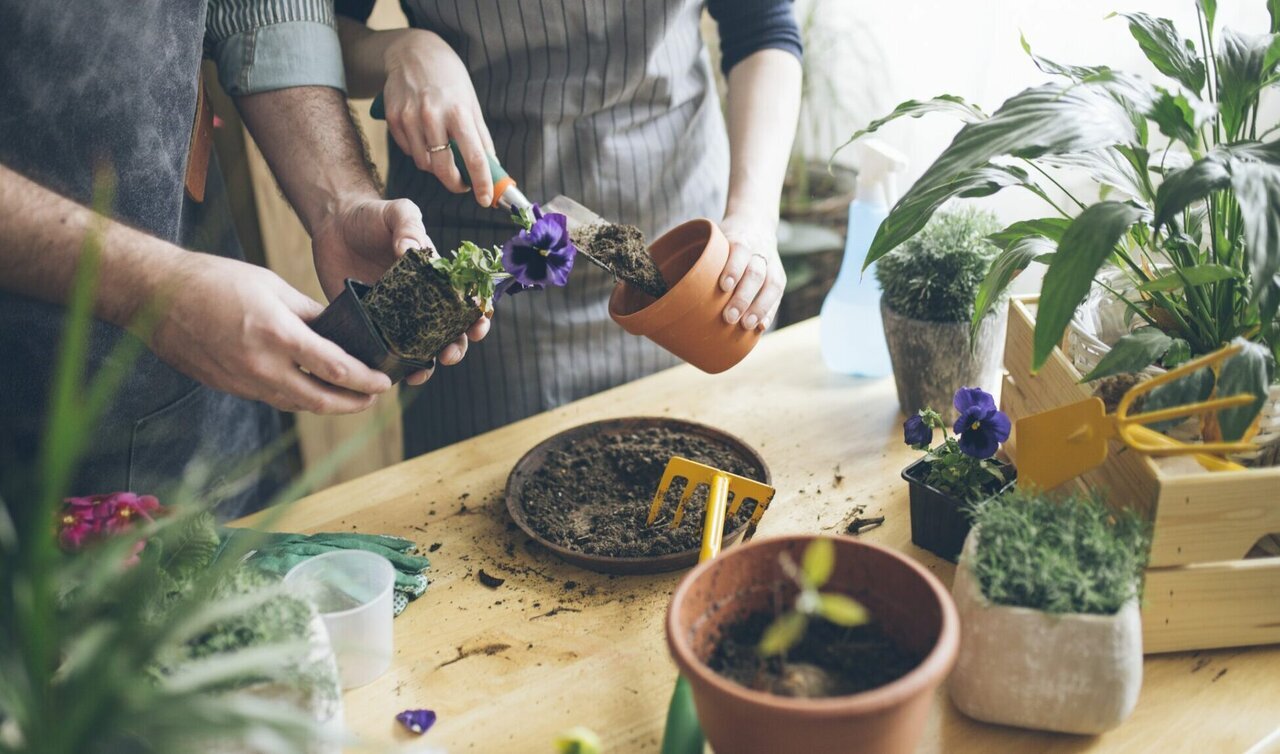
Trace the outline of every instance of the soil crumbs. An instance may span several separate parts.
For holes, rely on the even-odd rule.
[[[411,249],[388,270],[363,299],[366,310],[394,352],[400,356],[420,361],[428,361],[467,330],[482,314],[480,308],[467,301],[454,289],[445,274],[431,266],[431,250]]]
[[[669,289],[656,264],[648,252],[643,234],[636,226],[615,224],[599,224],[576,228],[570,236],[577,248],[609,269],[616,277],[632,284],[654,298],[661,298]]]
[[[759,478],[758,470],[730,447],[705,437],[655,426],[624,433],[605,433],[584,439],[571,446],[549,452],[544,463],[525,484],[523,503],[529,525],[550,541],[578,552],[613,557],[646,557],[698,549],[707,495],[706,485],[696,489],[686,504],[682,525],[673,530],[668,527],[685,484],[679,479],[673,482],[654,526],[646,526],[647,513],[669,458],[677,454],[748,478]],[[749,520],[756,503],[748,499],[734,516],[726,519],[726,533]]]
[[[765,630],[774,618],[772,612],[755,612],[743,620],[730,626],[720,638],[707,664],[716,673],[743,686],[781,696],[811,698],[842,696],[878,688],[903,676],[919,665],[924,657],[900,648],[874,623],[848,628],[820,619],[811,620],[803,639],[788,652],[785,663],[780,657],[761,658],[756,649]]]

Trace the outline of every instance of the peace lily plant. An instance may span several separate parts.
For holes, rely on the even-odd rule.
[[[1267,0],[1271,27],[1262,35],[1215,29],[1216,0],[1197,0],[1197,40],[1185,39],[1170,20],[1141,13],[1118,13],[1162,79],[1152,80],[1104,66],[1066,66],[1035,55],[1024,38],[1023,46],[1039,69],[1055,80],[1017,93],[990,115],[954,94],[905,102],[851,137],[850,142],[899,118],[947,111],[966,123],[948,147],[894,207],[877,232],[865,262],[867,267],[917,234],[937,210],[954,197],[988,196],[1008,187],[1020,187],[1041,196],[1055,214],[1016,222],[990,237],[1001,250],[976,295],[972,324],[975,329],[1016,275],[1033,261],[1047,264],[1036,316],[1031,369],[1043,366],[1093,286],[1102,286],[1123,305],[1132,328],[1085,379],[1091,380],[1157,365],[1168,368],[1236,341],[1245,349],[1214,374],[1206,372],[1150,396],[1148,407],[1202,398],[1216,387],[1221,395],[1249,392],[1258,397],[1254,404],[1218,413],[1221,437],[1230,441],[1247,435],[1264,404],[1280,351],[1280,139],[1271,138],[1280,123],[1259,123],[1259,98],[1280,82],[1280,0]],[[1080,170],[1100,186],[1098,201],[1087,201],[1068,192],[1054,174]],[[1066,195],[1066,207],[1052,199],[1049,185]]]

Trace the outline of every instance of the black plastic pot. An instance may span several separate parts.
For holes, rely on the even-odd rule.
[[[354,279],[347,278],[343,292],[309,325],[314,331],[338,345],[371,368],[384,372],[391,378],[393,384],[402,380],[405,376],[428,368],[428,364],[399,356],[392,352],[365,310],[362,300],[371,287]]]
[[[972,524],[965,510],[965,502],[926,483],[929,463],[925,457],[903,469],[901,477],[909,483],[911,534],[912,543],[952,562],[957,561]],[[1005,472],[1008,483],[994,494],[1009,489],[1016,481],[1016,469],[1011,465],[995,459],[991,460]]]

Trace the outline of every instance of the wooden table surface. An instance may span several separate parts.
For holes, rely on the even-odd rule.
[[[663,623],[667,603],[681,574],[613,578],[569,566],[534,544],[510,522],[502,496],[507,474],[524,451],[561,429],[603,418],[636,415],[676,416],[717,426],[755,445],[771,467],[778,493],[756,536],[804,532],[838,534],[855,515],[884,515],[885,524],[860,536],[910,554],[949,585],[954,566],[910,544],[906,486],[898,474],[917,454],[902,444],[893,380],[862,380],[830,374],[821,364],[816,320],[769,335],[746,361],[728,373],[712,377],[682,366],[320,492],[297,503],[275,526],[281,530],[388,533],[410,538],[431,553],[430,588],[395,621],[395,658],[391,670],[378,681],[345,694],[347,721],[357,734],[377,743],[411,739],[392,719],[403,708],[434,708],[440,720],[423,740],[452,752],[545,752],[558,731],[580,724],[599,732],[609,752],[656,751],[675,674],[665,647]],[[1148,656],[1141,698],[1133,716],[1120,728],[1099,737],[1046,734],[978,723],[959,714],[940,690],[920,752],[1243,752],[1280,727],[1280,646]],[[492,590],[478,580],[480,569],[506,581]]]

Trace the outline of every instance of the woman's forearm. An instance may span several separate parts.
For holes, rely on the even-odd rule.
[[[731,167],[727,209],[727,215],[739,212],[766,213],[768,218],[776,222],[784,177],[789,158],[799,113],[801,86],[801,65],[793,53],[776,49],[763,49],[749,56],[733,67],[728,76],[728,125],[731,155]]]
[[[348,93],[351,98],[372,98],[382,91],[386,77],[388,53],[393,51],[394,43],[407,34],[422,31],[413,29],[371,30],[363,23],[341,16],[337,16],[337,27],[342,48]]]

